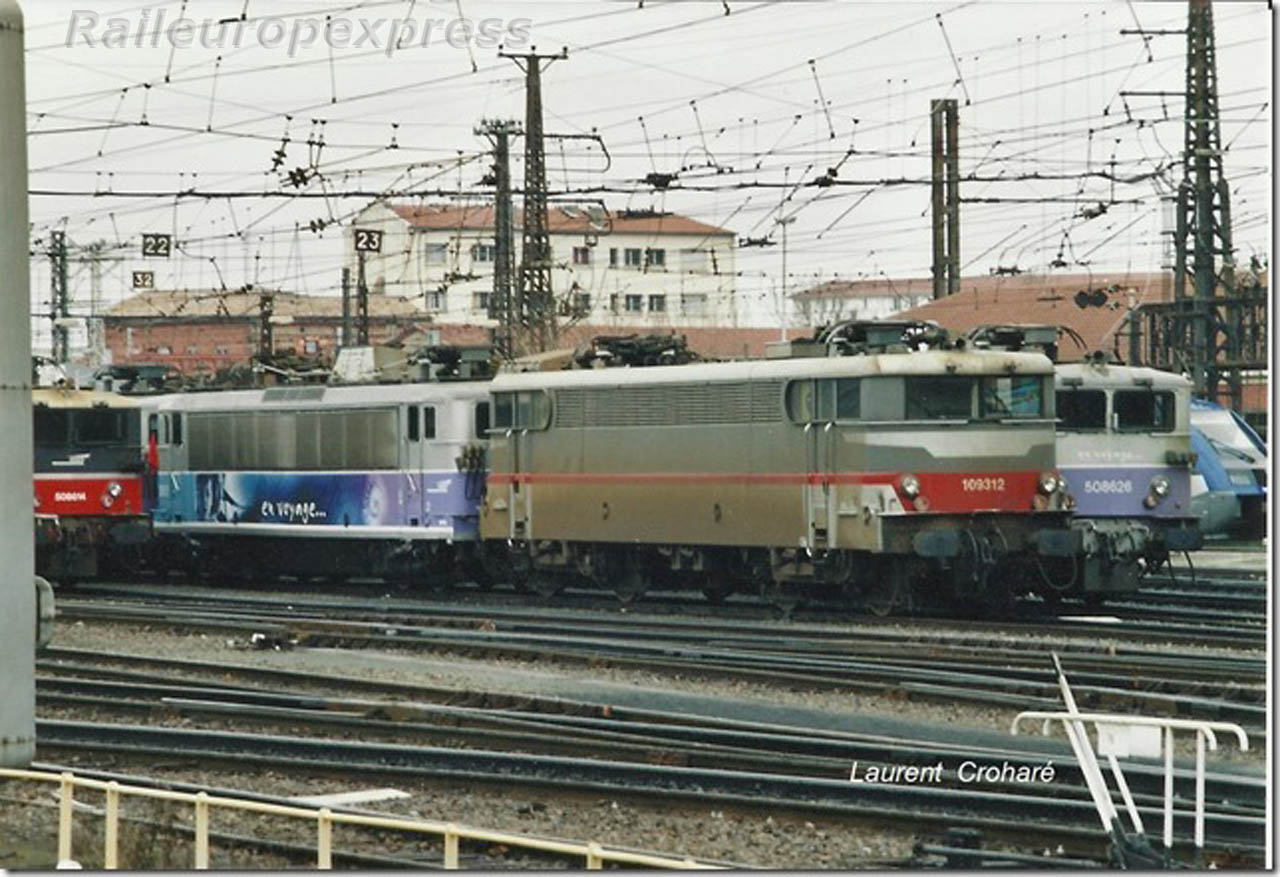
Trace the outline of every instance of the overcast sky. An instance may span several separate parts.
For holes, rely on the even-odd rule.
[[[49,309],[48,231],[64,228],[76,254],[102,240],[104,307],[126,295],[131,269],[155,269],[159,288],[236,288],[249,284],[320,294],[337,293],[343,256],[339,227],[367,200],[344,191],[390,192],[417,202],[484,201],[485,143],[472,129],[484,117],[524,119],[524,76],[497,49],[569,52],[544,71],[545,130],[556,134],[599,134],[609,154],[583,138],[546,141],[548,188],[561,201],[682,213],[776,245],[740,250],[738,292],[753,323],[776,324],[782,253],[779,217],[795,217],[788,228],[786,289],[793,293],[830,277],[923,276],[929,274],[929,100],[957,98],[964,197],[1000,200],[963,204],[961,258],[965,275],[984,275],[997,266],[1043,271],[1118,273],[1159,269],[1174,214],[1160,200],[1181,177],[1182,97],[1122,96],[1121,91],[1183,91],[1186,37],[1121,35],[1120,29],[1182,29],[1185,2],[799,2],[563,0],[559,2],[247,0],[151,3],[27,0],[27,77],[33,235],[33,310]],[[1239,259],[1267,253],[1270,228],[1273,14],[1262,1],[1214,4],[1222,127]],[[171,232],[182,248],[168,261],[140,258],[142,232]],[[89,265],[71,264],[77,313],[89,309]],[[676,175],[667,191],[655,191],[643,178],[652,173]],[[47,321],[37,321],[37,346],[47,344]],[[518,140],[514,173],[518,186],[524,170]],[[838,186],[813,186],[831,168]],[[1081,212],[1102,202],[1107,210],[1092,219]],[[182,197],[190,189],[233,197]]]

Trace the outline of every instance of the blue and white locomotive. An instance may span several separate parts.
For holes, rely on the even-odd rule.
[[[1260,539],[1266,535],[1266,510],[1268,455],[1265,442],[1237,412],[1216,403],[1202,399],[1191,399],[1191,442],[1198,459],[1192,481],[1192,505],[1201,520],[1205,534],[1236,535],[1251,539]]]
[[[156,399],[149,414],[149,430],[154,434],[158,458],[154,528],[166,550],[160,555],[168,565],[228,576],[282,573],[310,575],[374,575],[407,581],[425,571],[448,575],[468,553],[453,551],[454,543],[475,543],[478,524],[477,504],[484,490],[484,459],[489,417],[487,386],[480,382],[433,382],[389,385],[276,387],[259,390],[179,394]]]
[[[1190,444],[1190,399],[1192,383],[1183,376],[1148,368],[1117,365],[1096,360],[1055,366],[1058,426],[1057,465],[1077,503],[1075,525],[1092,545],[1084,563],[1095,567],[1094,574],[1108,579],[1102,590],[1119,591],[1136,586],[1139,572],[1164,565],[1170,553],[1198,549],[1203,542],[1198,519],[1191,509],[1191,478],[1195,457]]]
[[[1192,450],[1190,417],[1192,382],[1182,376],[1149,368],[1113,364],[1096,352],[1081,362],[1055,364],[1056,462],[1074,504],[1073,528],[1078,541],[1074,582],[1086,595],[1133,591],[1144,573],[1164,565],[1170,553],[1199,549],[1204,538],[1191,503],[1191,484],[1196,455]],[[1059,327],[1043,325],[980,326],[967,336],[974,346],[1041,350],[1057,361]]]

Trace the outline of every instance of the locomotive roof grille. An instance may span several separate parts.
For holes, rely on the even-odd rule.
[[[325,386],[302,386],[300,387],[283,387],[264,389],[262,397],[262,402],[284,402],[317,401],[323,398],[325,393]]]

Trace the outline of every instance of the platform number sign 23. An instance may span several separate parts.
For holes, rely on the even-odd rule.
[[[354,229],[354,247],[356,252],[364,252],[381,253],[383,232],[379,230]]]
[[[170,258],[172,238],[170,234],[158,233],[143,233],[142,238],[142,257],[147,258]]]

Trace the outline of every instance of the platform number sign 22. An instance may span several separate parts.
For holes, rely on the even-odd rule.
[[[354,247],[356,252],[368,252],[377,253],[381,252],[382,244],[383,232],[379,230],[354,229]]]
[[[156,233],[143,233],[142,238],[142,256],[146,258],[169,258],[171,253],[171,246],[172,238],[170,234]]]

